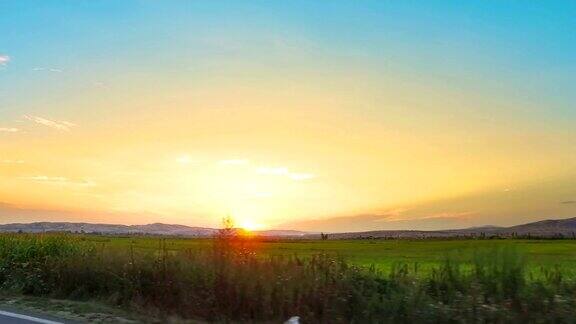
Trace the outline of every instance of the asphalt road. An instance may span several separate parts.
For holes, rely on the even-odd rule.
[[[39,324],[37,323],[44,324],[62,324],[65,322],[61,322],[36,316],[19,313],[0,310],[0,324]]]

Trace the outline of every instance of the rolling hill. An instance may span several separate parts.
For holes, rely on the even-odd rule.
[[[0,225],[0,232],[19,232],[32,233],[55,232],[88,233],[95,233],[112,235],[133,234],[159,235],[174,236],[197,237],[209,237],[214,235],[219,230],[214,228],[194,227],[184,225],[156,223],[143,225],[96,224],[90,223],[54,222],[36,222],[34,223],[16,223]],[[301,236],[310,233],[290,230],[267,230],[265,231],[256,231],[255,233],[262,236],[278,236],[282,237],[289,236]]]
[[[484,226],[461,229],[453,229],[433,231],[407,230],[380,230],[360,232],[336,233],[329,233],[329,239],[395,238],[435,238],[465,236],[490,236],[494,235],[503,236],[521,236],[556,237],[560,236],[571,237],[576,237],[576,217],[567,219],[547,220],[507,227]],[[135,234],[193,237],[211,237],[219,230],[215,228],[194,227],[183,225],[157,223],[142,225],[97,224],[89,223],[55,222],[36,222],[34,223],[16,223],[0,225],[0,232],[20,232],[31,233],[54,232],[89,233],[97,233],[111,235],[126,235]],[[314,233],[292,230],[265,230],[253,232],[259,236],[315,239],[320,237],[319,233]]]
[[[523,236],[552,237],[564,236],[567,237],[576,237],[576,217],[572,218],[553,220],[545,220],[507,227],[490,226],[491,225],[461,229],[455,229],[432,231],[402,230],[386,230],[359,232],[339,233],[330,234],[331,239],[350,239],[373,238],[430,238],[435,237],[440,238],[445,237],[468,236],[481,236],[479,235],[490,236],[494,235],[503,236]]]

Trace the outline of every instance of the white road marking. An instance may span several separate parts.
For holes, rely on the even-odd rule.
[[[32,322],[46,324],[63,324],[62,322],[58,322],[44,319],[31,316],[14,313],[3,311],[0,310],[0,315],[26,320]]]

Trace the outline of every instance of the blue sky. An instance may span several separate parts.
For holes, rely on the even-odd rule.
[[[15,70],[28,68],[30,64],[58,66],[76,69],[105,69],[112,65],[127,71],[134,66],[148,65],[152,69],[167,65],[189,64],[191,60],[200,61],[219,56],[263,57],[276,64],[275,53],[267,53],[265,39],[286,39],[304,43],[320,62],[323,57],[333,64],[341,64],[345,61],[370,65],[383,73],[390,69],[399,70],[405,75],[425,73],[428,78],[470,91],[503,92],[537,102],[554,104],[532,109],[534,114],[561,118],[574,117],[573,98],[568,86],[574,81],[576,58],[575,14],[576,4],[570,1],[468,1],[464,2],[452,1],[293,1],[289,2],[253,1],[244,3],[237,1],[85,1],[4,1],[0,4],[2,36],[0,50],[13,58],[11,66],[3,72],[2,80],[17,74],[6,87],[16,87],[22,82],[28,86],[31,82]],[[232,37],[238,43],[236,48],[207,49],[198,39]]]

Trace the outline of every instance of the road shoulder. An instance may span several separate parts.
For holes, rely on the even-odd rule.
[[[63,300],[22,296],[14,296],[0,295],[0,310],[8,312],[20,314],[68,324],[79,323],[139,323],[146,322],[131,315],[121,310],[93,303],[85,302],[78,302]]]

